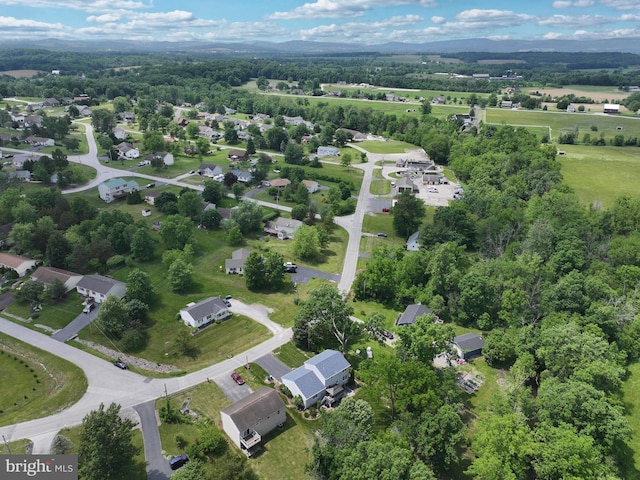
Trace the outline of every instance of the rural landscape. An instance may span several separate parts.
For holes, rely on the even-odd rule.
[[[0,363],[6,387],[0,391],[0,454],[77,454],[80,479],[158,479],[505,479],[640,479],[640,55],[632,53],[562,52],[371,53],[249,55],[58,51],[30,48],[0,49]]]

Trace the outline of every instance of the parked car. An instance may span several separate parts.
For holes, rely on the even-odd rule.
[[[383,336],[384,336],[389,339],[394,339],[394,334],[387,330],[383,330],[382,332]]]
[[[127,364],[124,362],[120,360],[118,360],[114,362],[114,365],[119,368],[125,370],[127,369]]]
[[[146,188],[152,188],[156,186],[156,184],[154,183],[150,183],[146,185]]]
[[[232,295],[226,295],[225,298],[225,300],[231,300],[233,298]]]
[[[243,385],[245,383],[243,378],[238,374],[238,373],[234,372],[231,374],[231,378],[235,381],[235,383],[239,385]]]
[[[195,170],[191,170],[190,172],[189,170],[189,174],[195,174],[196,173]]]
[[[390,208],[387,207],[383,207],[385,208],[382,208],[382,212],[390,212]]]
[[[378,233],[377,236],[380,237],[386,237],[389,236],[385,233]]]
[[[231,307],[231,302],[228,300],[223,300],[223,301],[226,306],[227,307]]]
[[[183,454],[176,456],[172,457],[169,461],[170,467],[172,470],[176,470],[181,467],[185,465],[189,460],[189,458],[187,454]]]
[[[297,271],[297,265],[294,263],[290,262],[286,262],[285,264],[284,262],[284,268],[286,273],[296,273]]]
[[[87,314],[91,312],[91,311],[95,309],[95,305],[92,301],[92,303],[88,303],[85,307],[84,306],[83,313]]]

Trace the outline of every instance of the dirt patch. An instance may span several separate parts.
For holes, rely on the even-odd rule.
[[[43,71],[37,70],[23,69],[25,70],[18,70],[0,71],[0,75],[4,75],[11,76],[15,78],[32,78],[36,76],[41,73],[45,73]]]

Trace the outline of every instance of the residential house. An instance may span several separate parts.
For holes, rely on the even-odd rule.
[[[396,321],[396,326],[407,326],[415,324],[417,318],[426,315],[434,315],[433,311],[420,303],[419,303],[417,304],[408,305],[403,313],[399,315]]]
[[[161,194],[158,191],[146,190],[144,196],[144,202],[150,205],[154,205],[155,203],[155,199]]]
[[[275,236],[280,240],[293,239],[296,231],[302,226],[302,222],[294,219],[279,217],[277,219],[266,223],[264,230],[265,233]]]
[[[30,136],[25,139],[25,143],[28,143],[29,145],[36,146],[54,146],[55,144],[55,140],[50,138],[35,136]]]
[[[230,150],[228,153],[228,159],[231,160],[247,160],[249,159],[249,155],[246,151],[236,150]]]
[[[319,186],[318,182],[310,180],[303,180],[302,183],[307,189],[308,193],[311,194],[316,192],[319,190]]]
[[[0,268],[8,269],[9,270],[13,270],[17,273],[19,277],[24,277],[28,271],[35,267],[37,262],[35,260],[17,255],[5,253],[0,253]]]
[[[110,295],[114,295],[120,298],[123,298],[126,292],[126,284],[111,278],[100,275],[85,275],[76,285],[76,290],[81,296],[93,299],[95,303],[102,303]]]
[[[604,104],[603,109],[603,113],[608,114],[616,114],[620,113],[620,105],[618,104]]]
[[[53,108],[58,107],[60,106],[60,102],[55,98],[46,98],[42,103],[43,107],[48,107]]]
[[[417,231],[411,235],[408,239],[406,243],[406,249],[409,251],[418,251],[421,245],[419,241],[419,237],[420,233],[421,232]]]
[[[329,146],[319,146],[317,150],[317,155],[320,156],[339,156],[340,152],[338,148]]]
[[[186,127],[190,122],[189,119],[182,117],[178,118],[178,119],[176,123],[180,126],[182,127]]]
[[[436,98],[435,96],[431,102],[431,103],[437,105],[446,103],[446,99],[445,96],[441,95],[437,95]]]
[[[484,346],[485,342],[482,336],[474,333],[468,333],[454,337],[453,345],[457,352],[459,357],[460,358],[465,360],[482,355],[482,350]]]
[[[574,113],[578,110],[577,109],[576,105],[572,104],[569,104],[566,109],[567,113]]]
[[[200,328],[214,321],[225,319],[231,315],[223,300],[218,297],[211,297],[196,303],[190,303],[184,308],[180,310],[179,314],[185,325],[194,328]]]
[[[210,163],[202,163],[198,169],[198,174],[212,178],[219,175],[223,174],[222,168],[220,166]]]
[[[133,190],[139,190],[139,186],[137,182],[133,180],[127,181],[121,178],[112,178],[98,185],[99,197],[105,202],[109,203],[117,199],[124,198]]]
[[[318,403],[325,403],[331,405],[338,401],[344,393],[343,387],[349,380],[349,371],[350,365],[341,353],[333,350],[326,350],[308,360],[300,367],[282,376],[282,382],[291,392],[294,397],[300,396],[304,407],[307,408]]]
[[[32,155],[28,155],[20,154],[19,155],[15,155],[12,160],[12,166],[17,169],[23,169],[24,165],[27,161],[31,161],[35,162],[39,160],[39,156],[37,157]]]
[[[270,180],[269,182],[269,186],[279,188],[281,189],[285,187],[291,183],[292,182],[288,179],[284,178],[277,178],[279,179]]]
[[[42,125],[43,117],[39,115],[28,115],[24,117],[23,125],[25,128],[29,128],[34,126],[41,127]]]
[[[128,136],[127,132],[123,129],[119,127],[113,127],[112,132],[113,136],[118,140],[125,140]]]
[[[249,172],[237,170],[233,170],[232,172],[237,178],[238,182],[244,183],[248,183],[252,181],[253,177],[251,173]]]
[[[162,160],[164,166],[170,166],[174,165],[174,155],[170,153],[164,152],[154,152],[156,153],[148,154],[144,159],[150,162],[154,159],[158,158]]]
[[[471,125],[473,120],[469,114],[454,114],[453,117],[455,121],[459,121],[462,122],[462,126],[466,127]]]
[[[20,137],[17,135],[9,133],[0,133],[0,141],[5,142],[9,142],[20,141]]]
[[[509,109],[513,108],[513,102],[511,101],[502,101],[500,105],[500,108],[504,108]]]
[[[78,283],[82,279],[82,275],[71,272],[53,267],[43,267],[45,266],[37,268],[36,271],[31,274],[31,279],[42,283],[48,287],[53,285],[54,281],[58,280],[64,284],[66,293],[76,288]]]
[[[16,179],[19,181],[23,183],[27,183],[31,181],[31,172],[28,170],[13,170],[15,171],[11,171],[7,172],[10,179]]]
[[[246,249],[239,249],[232,252],[232,259],[225,259],[225,269],[227,274],[244,274],[244,268],[245,262],[251,252]]]
[[[135,119],[135,115],[134,112],[128,111],[124,111],[119,114],[120,119],[127,124],[129,124],[133,123]]]
[[[92,111],[88,106],[84,105],[79,105],[77,106],[80,116],[89,117],[92,115]]]
[[[257,391],[225,408],[220,412],[223,429],[234,444],[240,448],[248,457],[261,448],[262,437],[269,433],[286,422],[286,408],[282,399],[276,390],[267,387],[263,387]]]
[[[127,142],[122,142],[117,145],[118,151],[119,156],[129,159],[135,159],[140,157],[139,150],[131,144]]]

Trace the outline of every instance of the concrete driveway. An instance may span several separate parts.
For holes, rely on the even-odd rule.
[[[62,329],[55,332],[52,336],[53,339],[63,342],[65,342],[76,335],[84,328],[96,319],[101,304],[96,304],[95,308],[90,313],[81,313],[73,320]]]
[[[303,284],[307,284],[313,278],[322,278],[338,283],[341,278],[341,274],[332,274],[309,268],[305,267],[297,266],[297,272],[291,274],[291,281],[297,283]]]

